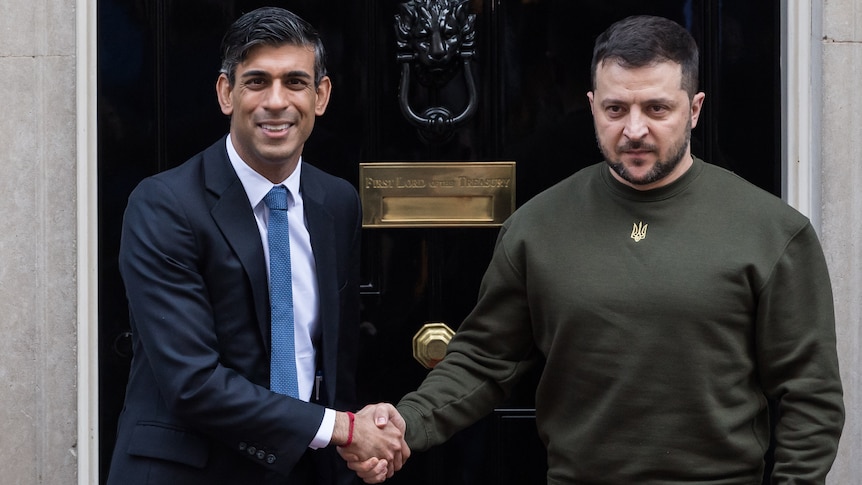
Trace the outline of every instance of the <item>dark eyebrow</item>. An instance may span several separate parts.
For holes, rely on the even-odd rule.
[[[652,98],[643,101],[639,104],[646,105],[654,105],[658,104],[675,105],[676,103],[675,101],[669,98]],[[611,105],[627,105],[630,103],[617,99],[613,99],[609,98],[601,101],[601,106],[604,107]]]
[[[608,98],[601,101],[601,106],[604,107],[615,105],[628,104],[620,100]]]
[[[251,70],[243,72],[240,76],[241,78],[258,77],[268,77],[269,73],[265,71],[261,70]]]
[[[676,103],[677,102],[672,99],[668,98],[652,98],[654,99],[650,99],[646,100],[645,104],[650,105],[660,104],[667,105],[675,105]]]
[[[293,70],[295,71],[290,71],[282,77],[289,78],[295,78],[312,79],[312,75],[306,71],[300,70]]]

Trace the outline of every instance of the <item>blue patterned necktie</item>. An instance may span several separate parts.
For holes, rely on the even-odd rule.
[[[269,209],[268,230],[268,239],[270,259],[271,348],[271,391],[298,398],[298,384],[295,357],[293,301],[292,295],[288,213],[287,206],[287,190],[285,186],[279,185],[271,189],[263,200]]]

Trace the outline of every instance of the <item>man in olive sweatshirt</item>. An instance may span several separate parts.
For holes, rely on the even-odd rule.
[[[816,233],[807,219],[786,204],[735,175],[691,156],[689,135],[700,115],[705,93],[697,92],[698,54],[694,39],[680,25],[662,18],[640,16],[619,21],[597,38],[592,65],[592,91],[587,93],[605,162],[586,168],[525,203],[503,226],[474,311],[462,323],[443,361],[397,407],[406,422],[406,441],[414,451],[433,447],[492,411],[529,367],[544,364],[536,394],[536,423],[548,454],[548,484],[760,484],[764,474],[764,457],[771,440],[775,445],[771,484],[823,483],[835,457],[844,415],[835,339],[833,303],[827,267]],[[382,480],[370,461],[349,465],[370,483]],[[776,404],[773,427],[768,416],[770,399]]]

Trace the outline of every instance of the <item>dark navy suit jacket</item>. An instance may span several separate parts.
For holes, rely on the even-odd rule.
[[[355,372],[359,311],[358,279],[361,212],[357,191],[347,182],[304,163],[300,183],[317,273],[322,334],[317,346],[323,381],[320,403],[307,403],[269,392],[270,322],[268,283],[261,239],[248,198],[228,159],[224,138],[178,167],[145,179],[131,194],[124,218],[120,251],[120,268],[128,297],[134,356],[108,484],[194,485],[282,483],[293,472],[291,483],[334,483],[335,469],[349,473],[331,447],[313,452],[307,448],[322,420],[325,405],[341,410],[355,410]],[[317,479],[296,478],[301,467],[303,474]]]

